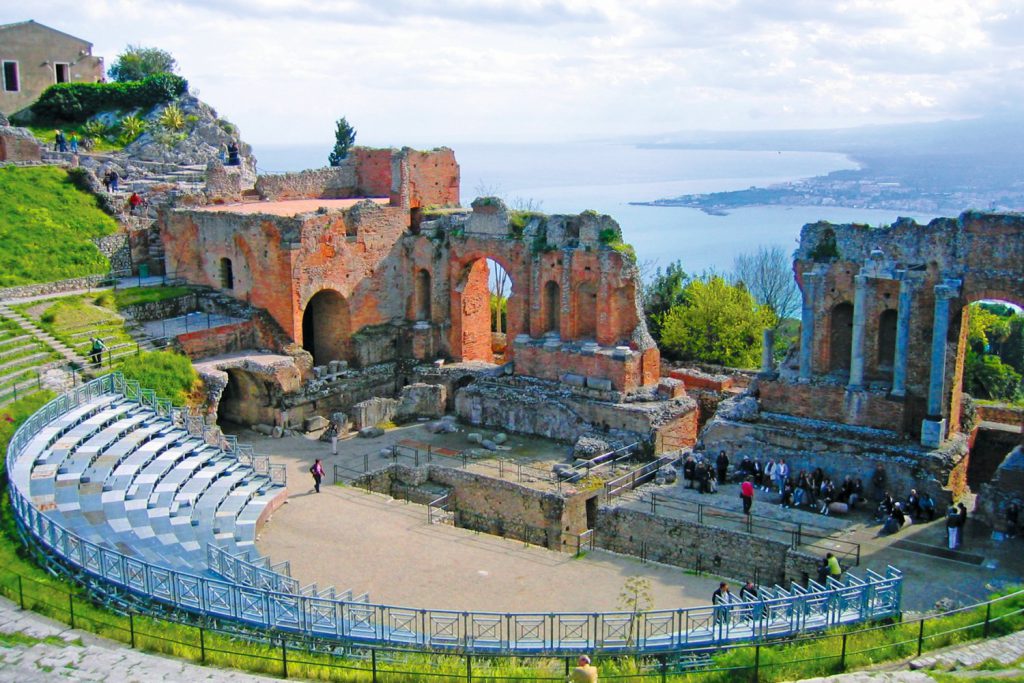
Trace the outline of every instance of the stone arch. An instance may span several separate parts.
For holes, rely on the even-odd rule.
[[[852,345],[853,305],[845,301],[835,305],[830,312],[829,321],[829,372],[849,372],[850,368]]]
[[[415,320],[420,321],[430,321],[432,317],[431,294],[431,276],[429,270],[420,268],[415,274],[414,293],[414,310]]]
[[[893,371],[893,366],[895,358],[897,319],[898,315],[897,310],[889,308],[883,311],[879,317],[878,323],[877,350],[877,370],[880,375],[891,378]]]
[[[596,339],[597,333],[598,301],[598,286],[596,282],[588,280],[577,285],[575,298],[576,324],[574,339]]]
[[[228,422],[241,425],[274,424],[275,414],[272,398],[266,382],[249,372],[236,368],[226,369],[227,382],[218,402],[217,411],[218,423]]]
[[[551,332],[560,333],[561,291],[559,284],[555,280],[550,280],[545,283],[543,291],[542,311],[543,315],[543,332]]]
[[[506,337],[515,334],[512,298],[516,295],[515,283],[508,268],[495,258],[488,255],[481,255],[472,259],[463,269],[457,289],[459,296],[459,308],[455,313],[459,318],[459,333],[457,341],[460,348],[460,356],[463,361],[475,361],[494,362],[502,360],[506,350]],[[504,304],[492,306],[493,298],[504,299]]]
[[[348,301],[338,292],[329,288],[319,291],[309,299],[304,309],[302,321],[302,347],[312,354],[315,365],[323,365],[333,360],[348,360],[350,353],[351,321]]]

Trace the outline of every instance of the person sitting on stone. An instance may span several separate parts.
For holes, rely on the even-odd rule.
[[[848,503],[851,510],[860,502],[864,499],[863,486],[862,480],[858,477],[853,480]]]
[[[780,505],[784,508],[790,508],[793,504],[793,499],[794,487],[791,479],[788,478],[782,482],[781,498]]]
[[[684,479],[688,481],[687,488],[692,489],[694,486],[694,482],[696,478],[696,461],[692,455],[688,455],[683,466]]]
[[[913,519],[920,519],[921,513],[920,499],[916,489],[911,489],[906,502],[906,513]]]
[[[920,504],[920,512],[922,519],[926,517],[929,522],[935,519],[936,513],[935,500],[924,490],[920,495],[919,506]]]
[[[806,472],[801,471],[798,477],[794,488],[793,497],[794,506],[799,507],[803,505],[806,501],[807,497],[806,489],[809,485]]]
[[[821,506],[819,510],[820,514],[829,515],[829,506],[836,501],[836,490],[831,480],[831,479],[826,478],[822,485],[820,496],[820,500]]]
[[[878,510],[876,514],[876,520],[884,520],[891,516],[894,505],[894,501],[889,493],[885,492],[879,504]]]
[[[901,503],[898,502],[893,504],[893,509],[891,515],[898,523],[900,529],[908,523],[908,518],[903,509]]]

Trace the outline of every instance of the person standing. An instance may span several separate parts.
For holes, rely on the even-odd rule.
[[[965,538],[967,518],[968,516],[967,510],[965,504],[961,501],[958,505],[958,531],[957,535],[958,547],[963,547]]]
[[[783,458],[776,463],[775,474],[776,486],[781,493],[790,475],[790,468]]]
[[[110,179],[110,191],[115,192],[119,192],[119,181],[120,177],[117,171],[111,168],[109,175]]]
[[[79,143],[77,133],[73,132],[70,135],[69,144],[70,142],[70,150],[72,154],[79,154]]]
[[[1006,521],[1006,533],[1009,538],[1013,538],[1016,536],[1019,524],[1020,505],[1015,501],[1011,501],[1008,505],[1005,511]]]
[[[572,670],[567,678],[568,683],[596,683],[598,680],[598,673],[596,667],[592,666],[590,658],[586,655],[581,655],[578,659],[578,665]]]
[[[716,606],[715,611],[715,619],[716,623],[722,623],[727,621],[729,609],[728,605],[732,602],[732,598],[729,587],[728,582],[721,582],[718,588],[712,593],[712,603]]]
[[[718,483],[719,485],[723,485],[726,483],[729,464],[729,459],[723,449],[719,454],[716,460],[716,468]]]
[[[94,366],[100,367],[102,361],[102,354],[106,347],[103,341],[95,336],[90,338],[91,345],[90,354],[90,358]]]
[[[754,487],[748,476],[741,484],[741,491],[740,496],[743,503],[743,510],[745,515],[750,515],[754,493]]]
[[[322,460],[317,458],[309,470],[314,480],[314,489],[316,493],[320,493],[320,487],[324,474],[324,470]]]
[[[830,552],[826,556],[826,560],[828,571],[828,576],[838,581],[841,579],[842,569],[836,556]]]
[[[958,527],[959,521],[959,512],[957,508],[951,504],[947,511],[946,518],[946,524],[948,540],[948,548],[952,550],[956,548],[958,544],[958,537],[959,531]]]

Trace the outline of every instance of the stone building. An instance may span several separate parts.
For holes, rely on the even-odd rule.
[[[764,367],[757,386],[759,418],[747,418],[747,426],[731,432],[721,423],[706,438],[732,443],[739,451],[756,443],[800,466],[832,465],[837,474],[856,473],[869,482],[872,464],[882,463],[899,476],[892,489],[901,496],[915,484],[957,493],[965,489],[974,418],[963,411],[962,375],[967,344],[969,303],[994,299],[1024,306],[1024,215],[966,212],[956,219],[937,219],[924,226],[906,218],[886,227],[820,223],[804,226],[793,269],[803,294],[802,323],[798,362],[787,368]],[[792,433],[787,444],[769,435],[787,420]]]
[[[92,55],[92,43],[30,20],[22,22],[0,25],[0,112],[8,116],[32,105],[47,88],[57,83],[74,82],[100,82],[104,80],[104,58]]]
[[[342,166],[259,178],[251,194],[254,202],[217,203],[238,198],[235,187],[222,198],[214,185],[208,206],[174,209],[163,216],[162,233],[168,271],[193,283],[210,286],[268,313],[290,341],[308,351],[316,368],[364,368],[403,361],[477,363],[493,368],[498,352],[506,373],[550,383],[513,394],[567,393],[615,405],[630,395],[686,403],[668,411],[619,411],[619,417],[567,404],[542,427],[529,419],[506,428],[572,439],[594,424],[643,434],[686,413],[686,425],[675,425],[663,447],[694,442],[696,429],[695,406],[684,396],[681,382],[660,379],[658,349],[647,331],[640,304],[640,277],[634,258],[621,244],[621,229],[611,218],[590,212],[568,217],[510,212],[498,198],[481,198],[469,209],[459,208],[459,169],[451,149],[422,151],[356,148]],[[493,332],[488,280],[492,269],[502,268],[511,280],[504,330]],[[500,399],[482,395],[464,410],[482,417]],[[291,415],[306,414],[312,408],[293,406]]]

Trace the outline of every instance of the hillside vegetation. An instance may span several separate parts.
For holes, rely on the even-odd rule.
[[[108,272],[110,266],[107,258],[98,251],[91,238],[114,233],[118,224],[99,209],[94,197],[76,188],[69,179],[66,171],[53,167],[12,167],[0,168],[0,287],[52,281]]]

